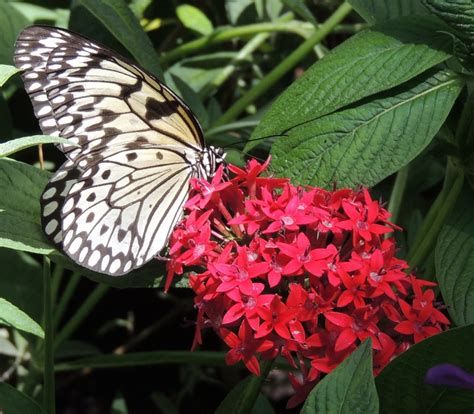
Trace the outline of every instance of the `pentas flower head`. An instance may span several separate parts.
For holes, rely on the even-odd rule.
[[[449,320],[435,306],[434,283],[419,280],[407,272],[408,264],[395,256],[395,240],[386,236],[398,227],[388,221],[390,214],[363,188],[357,190],[345,189],[330,191],[313,187],[295,187],[286,179],[262,176],[269,164],[251,160],[245,169],[229,165],[229,171],[234,177],[226,180],[221,166],[211,181],[193,179],[192,194],[186,205],[186,215],[171,235],[166,290],[171,284],[174,276],[191,270],[190,287],[196,292],[195,303],[198,313],[193,348],[202,343],[201,330],[210,326],[230,348],[225,362],[232,364],[242,361],[252,373],[259,375],[259,360],[283,356],[298,373],[299,380],[291,379],[296,392],[289,405],[298,404],[319,378],[335,369],[364,339],[371,338],[374,356],[374,370],[376,374],[395,357],[413,344],[442,331],[449,325]]]

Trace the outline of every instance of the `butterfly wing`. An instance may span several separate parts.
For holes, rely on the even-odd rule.
[[[161,145],[181,145],[193,148],[204,148],[204,142],[201,129],[196,119],[185,103],[151,74],[110,50],[83,37],[63,29],[45,26],[30,26],[19,35],[15,48],[15,62],[17,67],[24,70],[22,76],[42,130],[45,134],[62,136],[80,147],[64,145],[63,150],[70,159],[100,151],[109,146],[125,144],[135,141],[157,143]]]
[[[23,80],[44,133],[68,138],[73,145],[63,145],[62,149],[68,159],[49,182],[42,195],[42,222],[46,235],[78,263],[93,270],[112,275],[120,275],[140,266],[158,254],[165,245],[170,233],[180,217],[188,193],[189,179],[194,173],[197,155],[204,145],[201,128],[187,106],[172,92],[149,73],[108,49],[69,31],[45,26],[31,26],[21,33],[16,44],[15,63],[23,71]]]

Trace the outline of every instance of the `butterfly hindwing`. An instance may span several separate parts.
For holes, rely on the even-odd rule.
[[[63,237],[63,250],[78,263],[93,270],[103,273],[119,275],[141,266],[159,253],[165,245],[172,230],[182,214],[182,206],[187,197],[189,181],[192,171],[181,148],[173,148],[140,147],[133,149],[122,147],[111,150],[98,162],[90,164],[71,188],[64,202],[61,214]]]

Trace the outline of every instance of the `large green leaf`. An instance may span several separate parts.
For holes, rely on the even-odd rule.
[[[0,288],[1,296],[18,307],[38,323],[42,321],[43,304],[42,297],[43,299],[42,291],[43,287],[42,280],[42,269],[38,262],[26,253],[4,248],[0,248],[0,262],[2,265],[0,268]]]
[[[372,186],[405,165],[423,150],[430,142],[443,123],[462,88],[463,83],[457,74],[448,70],[432,71],[397,88],[379,98],[342,111],[325,116],[292,129],[285,138],[276,142],[272,149],[274,157],[272,167],[276,173],[291,178],[298,183],[330,187],[335,183],[340,187],[361,185]]]
[[[474,222],[473,217],[474,195],[472,190],[466,186],[453,211],[449,216],[439,235],[435,253],[436,274],[438,278],[439,286],[451,317],[458,326],[474,323],[474,286],[473,282],[474,272]]]
[[[3,298],[0,298],[0,325],[4,324],[15,328],[22,331],[30,333],[44,339],[44,332],[40,325],[37,323],[24,312],[20,309],[8,301]]]
[[[220,404],[216,410],[214,414],[231,414],[239,412],[241,401],[249,384],[251,380],[251,377],[247,377],[232,388],[225,398]],[[274,414],[274,410],[266,398],[260,393],[250,414]]]
[[[379,22],[395,18],[401,16],[410,16],[418,14],[425,14],[429,12],[426,9],[422,4],[421,0],[347,0],[361,16],[368,22],[372,24],[376,22]]]
[[[257,140],[264,137],[284,135],[286,131],[299,125],[313,120],[359,100],[405,82],[450,57],[448,51],[452,43],[449,36],[438,32],[439,26],[429,18],[416,19],[405,17],[366,31],[354,36],[336,48],[324,58],[312,66],[301,78],[296,81],[275,101],[253,133],[251,138]]]
[[[0,194],[4,195],[0,199],[0,246],[29,252],[50,255],[51,259],[67,268],[78,272],[96,281],[120,288],[135,287],[157,287],[163,285],[162,276],[164,272],[164,263],[155,260],[139,269],[121,277],[114,277],[96,273],[81,267],[55,249],[44,236],[40,222],[40,196],[51,174],[29,165],[3,157],[0,161]],[[176,286],[184,286],[183,283]]]
[[[0,382],[0,409],[3,413],[8,414],[46,414],[46,412],[33,400],[25,394],[17,390],[13,387],[9,385],[4,382]]]
[[[301,414],[322,413],[345,413],[350,414],[361,413],[374,414],[378,413],[378,408],[379,404],[372,371],[372,348],[371,341],[367,340],[361,345],[332,372],[319,382],[309,395],[301,411]]]
[[[51,136],[39,135],[30,136],[14,139],[6,142],[0,145],[0,157],[6,157],[14,153],[27,148],[41,144],[56,143],[54,144],[69,143],[70,145],[70,141],[64,138]]]
[[[474,391],[431,386],[424,383],[424,378],[428,369],[435,365],[443,363],[449,363],[457,365],[466,370],[474,373],[474,353],[470,352],[474,330],[474,325],[466,327],[454,329],[427,339],[414,346],[391,362],[375,380],[380,401],[380,412],[384,414],[415,413],[420,414],[470,413],[474,405]]]
[[[453,36],[456,40],[454,50],[464,64],[472,69],[474,66],[474,4],[472,0],[423,0],[423,2],[430,11],[444,21],[447,25],[453,29]]]
[[[0,161],[0,198],[0,247],[6,247],[35,253],[46,254],[52,253],[54,249],[50,245],[43,234],[40,223],[40,206],[39,201],[41,193],[48,180],[50,173],[38,169],[26,164],[9,159],[3,157]]]
[[[135,59],[139,64],[160,78],[162,73],[153,45],[151,41],[140,25],[137,19],[124,0],[105,0],[101,1],[91,0],[74,0],[71,7],[73,11],[81,8],[89,13],[103,25],[127,50]]]
[[[1,0],[0,5],[0,64],[13,64],[13,51],[15,40],[22,29],[29,24],[29,21],[9,3]]]

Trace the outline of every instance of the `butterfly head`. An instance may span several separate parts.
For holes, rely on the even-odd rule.
[[[198,176],[203,178],[210,179],[214,176],[215,172],[219,165],[223,163],[226,155],[223,149],[211,146],[209,146],[202,152],[202,156],[201,160],[198,165]]]

